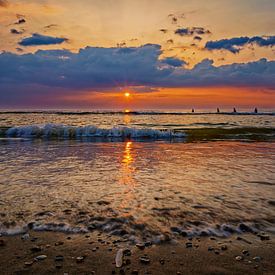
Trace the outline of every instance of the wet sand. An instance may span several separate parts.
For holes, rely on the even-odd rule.
[[[246,274],[275,274],[275,263],[274,259],[275,249],[274,235],[269,235],[270,239],[263,240],[258,236],[252,234],[234,235],[229,238],[204,237],[191,239],[185,238],[176,243],[167,243],[159,245],[152,245],[148,243],[143,243],[138,246],[130,245],[123,239],[97,232],[92,232],[88,234],[68,234],[52,232],[29,232],[29,234],[6,237],[0,237],[0,260],[1,274],[127,274]],[[115,261],[116,255],[120,248],[124,249],[123,266],[118,268]]]

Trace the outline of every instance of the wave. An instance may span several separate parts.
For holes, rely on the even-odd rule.
[[[202,141],[229,140],[240,140],[263,141],[275,141],[275,128],[253,127],[246,127],[224,128],[220,127],[190,128],[162,129],[146,128],[141,128],[118,126],[108,129],[100,128],[92,125],[80,126],[70,126],[58,124],[47,124],[45,125],[32,125],[12,127],[0,127],[0,138],[5,140],[10,138],[14,139],[18,138],[37,139],[44,139],[48,140],[55,139],[66,139],[75,140],[79,139],[92,140],[97,139],[106,141],[119,140],[178,140],[187,142]]]
[[[77,226],[66,223],[46,222],[47,223],[39,222],[31,222],[27,224],[10,228],[2,227],[0,225],[0,236],[6,236],[23,235],[22,238],[27,235],[29,231],[52,232],[60,232],[68,234],[83,234],[95,231],[119,237],[123,237],[126,240],[132,243],[137,243],[143,240],[150,241],[151,243],[158,244],[167,242],[173,240],[180,239],[183,237],[207,237],[211,236],[227,238],[235,234],[250,233],[255,234],[259,234],[263,232],[266,232],[274,234],[275,230],[273,224],[263,222],[263,225],[252,222],[243,222],[235,224],[231,224],[225,223],[213,225],[201,222],[201,225],[192,225],[188,224],[179,227],[175,226],[170,227],[170,230],[166,231],[154,229],[145,224],[137,224],[132,221],[125,218],[102,218],[89,225],[82,224]]]
[[[90,125],[84,126],[69,126],[57,124],[48,124],[44,125],[35,125],[23,126],[7,128],[0,128],[0,136],[4,137],[27,138],[35,138],[58,139],[70,139],[93,138],[100,138],[107,139],[111,138],[130,139],[163,139],[184,138],[186,133],[177,132],[179,133],[169,130],[159,130],[148,128],[141,128],[119,127],[114,127],[110,129],[105,129]]]

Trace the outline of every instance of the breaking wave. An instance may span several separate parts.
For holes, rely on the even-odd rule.
[[[121,127],[121,126],[108,129],[99,128],[95,126],[87,125],[89,126],[68,126],[56,124],[48,124],[44,125],[35,125],[15,127],[7,128],[0,131],[1,136],[8,137],[34,138],[59,139],[67,139],[90,138],[111,138],[134,139],[163,139],[180,138],[184,138],[185,134],[180,132],[176,133],[170,130],[158,130],[149,128],[145,128],[139,129],[140,128]]]
[[[191,129],[187,127],[172,129],[157,129],[149,127],[145,128],[137,128],[133,127],[117,126],[110,128],[100,128],[92,125],[80,126],[70,126],[59,124],[47,124],[43,125],[33,125],[9,127],[0,127],[0,138],[14,138],[41,139],[51,140],[52,139],[65,139],[76,140],[81,139],[110,141],[115,140],[178,140],[186,142],[219,140],[240,140],[263,141],[275,141],[275,128],[257,127],[235,127],[231,128],[215,127],[209,127],[195,128]]]

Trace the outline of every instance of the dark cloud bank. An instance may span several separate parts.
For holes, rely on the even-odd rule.
[[[67,38],[63,38],[48,36],[42,35],[37,33],[33,33],[31,37],[27,37],[21,40],[19,43],[20,46],[32,46],[47,45],[51,45],[60,44],[69,40]]]
[[[42,92],[31,88],[34,85],[40,86],[51,92],[53,96],[58,96],[58,90],[63,92],[104,89],[111,89],[120,85],[156,87],[196,87],[219,86],[248,86],[253,87],[257,86],[275,90],[275,61],[268,61],[264,59],[254,62],[227,65],[216,67],[213,65],[213,61],[207,59],[198,64],[192,69],[188,69],[184,68],[185,62],[176,58],[159,59],[162,53],[160,45],[148,44],[140,47],[118,48],[109,48],[89,47],[82,49],[77,53],[73,53],[65,50],[40,50],[33,54],[25,54],[21,55],[10,53],[4,53],[0,54],[0,101],[8,96],[17,100],[28,93],[40,93]]]
[[[206,49],[211,50],[226,50],[231,52],[235,54],[240,52],[241,48],[249,44],[254,44],[261,47],[275,46],[275,36],[255,36],[253,37],[238,37],[229,39],[225,39],[214,41],[208,41],[205,46]]]

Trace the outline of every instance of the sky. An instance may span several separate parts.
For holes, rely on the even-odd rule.
[[[269,0],[90,0],[0,0],[0,108],[73,108],[116,109],[126,108],[137,109],[163,109],[232,107],[253,108],[275,108],[275,0]],[[127,92],[131,95],[127,98],[123,95]]]

